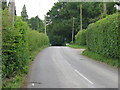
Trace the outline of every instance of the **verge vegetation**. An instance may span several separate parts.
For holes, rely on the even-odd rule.
[[[65,45],[72,48],[81,49],[86,49],[88,47],[84,46],[83,46],[75,44],[70,44],[72,45]]]
[[[85,45],[86,43],[87,47],[87,50],[83,52],[83,54],[90,57],[101,61],[109,64],[116,67],[119,67],[120,65],[118,62],[118,61],[120,57],[119,49],[120,45],[119,38],[119,27],[118,23],[119,25],[118,17],[120,17],[120,14],[118,13],[114,13],[116,14],[106,16],[106,17],[96,22],[89,25],[86,30],[79,31],[75,38],[75,41],[77,45]]]
[[[45,34],[37,32],[37,31],[30,29],[27,23],[27,22],[22,21],[22,18],[17,16],[15,18],[14,26],[11,25],[11,19],[8,12],[8,9],[5,9],[3,12],[2,24],[3,28],[2,35],[3,40],[2,55],[2,63],[3,61],[2,68],[2,72],[3,84],[3,88],[19,88],[23,81],[24,76],[28,73],[29,66],[31,62],[34,58],[38,51],[39,50],[40,50],[44,47],[49,45],[49,40],[47,36]]]

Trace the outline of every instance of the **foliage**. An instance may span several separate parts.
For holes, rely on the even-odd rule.
[[[7,77],[8,78],[12,76],[15,76],[13,75],[18,73],[16,72],[24,72],[24,68],[25,70],[24,66],[28,63],[29,56],[28,52],[29,53],[27,42],[25,40],[25,35],[26,31],[28,28],[26,23],[24,22],[21,21],[23,20],[16,20],[15,23],[15,27],[13,28],[9,28],[11,27],[6,26],[5,30],[3,26],[3,29],[3,49],[2,54],[3,52],[2,56],[3,60],[2,58],[3,62],[3,78]],[[3,21],[3,24],[4,25],[5,22],[6,24],[6,21]],[[27,53],[24,53],[25,52]]]
[[[95,23],[88,26],[86,34],[86,39],[88,50],[104,56],[107,57],[118,59],[120,56],[120,54],[118,48],[119,50],[119,42],[118,38],[119,38],[118,21],[118,14],[116,13],[117,14],[110,15],[105,18],[100,20]]]
[[[66,46],[77,49],[86,49],[87,47],[86,46],[82,46],[74,44],[70,45],[72,44],[68,45],[66,45]]]
[[[50,39],[51,44],[54,45],[65,45],[63,44],[69,41],[71,41],[71,38],[68,37],[71,37],[71,33],[72,29],[71,30],[72,26],[71,28],[72,24],[73,23],[69,23],[73,20],[67,20],[69,21],[65,20],[63,21],[60,22],[62,23],[55,22],[57,23],[54,23],[52,27],[55,27],[51,29],[53,30],[50,29],[52,28],[48,29],[50,28],[47,29],[48,35]]]
[[[116,2],[108,2],[107,5],[107,13],[108,15],[112,14],[116,12],[116,8],[114,7],[115,3]],[[113,7],[115,8],[110,8]]]
[[[30,28],[34,30],[36,30],[40,32],[44,32],[44,25],[42,19],[41,21],[37,15],[36,17],[32,17],[32,18],[28,20],[29,25],[30,23]]]
[[[2,9],[4,10],[7,6],[7,0],[4,0],[2,3]]]
[[[80,31],[79,31],[75,37],[75,43],[78,45],[86,45],[86,30],[82,30]]]
[[[85,55],[95,60],[97,60],[101,62],[103,62],[109,65],[116,67],[120,67],[120,63],[117,62],[120,60],[117,59],[109,58],[102,56],[101,55],[91,51],[87,50],[85,50],[84,52],[83,50],[83,55]]]
[[[47,14],[47,32],[50,39],[51,44],[54,45],[60,45],[58,44],[62,45],[67,42],[71,42],[73,23],[73,22],[72,18],[75,17],[75,21],[74,28],[75,31],[74,34],[77,34],[80,29],[80,4],[82,4],[83,8],[83,14],[82,12],[83,18],[83,29],[86,29],[87,27],[90,23],[94,23],[95,22],[103,17],[102,15],[103,11],[103,3],[93,2],[57,2],[59,3],[55,3],[55,4],[52,8]],[[117,11],[115,9],[114,7],[114,3],[107,3],[107,10],[108,14],[111,14]],[[62,39],[62,43],[61,41]],[[111,9],[108,9],[109,8]]]
[[[2,82],[3,86],[2,88],[23,88],[23,86],[26,80],[27,74],[25,74],[29,72],[30,65],[26,65],[26,73],[20,73],[14,77],[9,78],[11,79],[6,79],[6,80]],[[31,60],[35,58],[38,53],[42,50],[48,46],[44,46],[39,48],[37,49],[39,50],[32,52],[31,57],[32,57]]]
[[[40,33],[36,32],[38,31],[33,30],[29,30],[26,35],[26,38],[28,42],[30,52],[34,52],[35,51],[40,47],[47,45],[49,45],[49,40],[47,36],[44,35],[46,34]]]
[[[27,21],[28,20],[27,9],[26,11],[26,6],[24,5],[22,9],[22,10],[21,14],[22,18],[23,21]]]
[[[13,78],[11,78],[13,79],[9,81],[8,79],[8,81],[4,81],[3,83],[3,87],[2,86],[3,90],[4,90],[4,88],[10,88],[8,89],[13,88],[20,88],[21,83],[23,83],[24,78],[23,80],[24,75],[20,74],[22,75],[18,75]]]
[[[27,22],[23,22],[21,17],[17,17],[16,15],[15,20],[14,27],[9,23],[10,19],[9,16],[8,11],[6,8],[3,12],[3,18],[2,22],[3,24],[2,35],[3,41],[3,45],[2,50],[3,48],[2,55],[2,62],[3,60],[2,69],[3,73],[2,76],[4,81],[3,82],[12,78],[13,77],[17,76],[15,75],[23,74],[27,73],[27,67],[32,59],[30,59],[32,54],[33,53],[40,48],[49,44],[49,41],[47,36],[43,34],[36,31],[31,30],[28,25]]]

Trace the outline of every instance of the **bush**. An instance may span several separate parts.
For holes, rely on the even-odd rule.
[[[35,51],[40,47],[42,47],[46,45],[49,45],[49,41],[48,37],[44,34],[43,33],[39,33],[38,31],[33,30],[29,30],[26,35],[26,39],[28,42],[30,52],[34,52]]]
[[[26,65],[27,67],[30,61],[31,61],[30,58],[31,54],[37,50],[38,49],[44,46],[49,44],[49,41],[47,36],[42,33],[40,33],[36,31],[30,29],[27,23],[22,21],[21,17],[15,17],[15,21],[14,26],[13,28],[10,24],[11,19],[7,17],[9,17],[8,10],[4,10],[6,11],[3,11],[3,23],[2,27],[3,25],[2,33],[3,37],[2,35],[3,40],[2,55],[2,63],[3,61],[2,68],[2,72],[3,72],[2,74],[3,80],[8,79],[12,77],[14,77],[18,74],[26,73]]]
[[[118,44],[119,42],[118,37],[119,39],[118,26],[118,14],[112,14],[114,15],[110,15],[105,18],[100,20],[95,23],[88,26],[86,34],[86,39],[88,50],[94,52],[103,56],[117,59],[120,57],[119,49],[118,51],[119,44]]]
[[[79,31],[75,37],[75,43],[78,45],[86,45],[86,30],[82,30],[80,31]]]

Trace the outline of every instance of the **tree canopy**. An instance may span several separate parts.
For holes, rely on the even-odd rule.
[[[44,25],[42,20],[37,16],[36,17],[32,17],[32,18],[28,20],[29,25],[30,23],[30,28],[33,28],[31,29],[36,30],[40,32],[43,32],[44,28]]]
[[[27,9],[26,11],[26,6],[24,5],[22,9],[22,10],[21,14],[23,21],[27,21],[28,20]]]
[[[78,34],[77,33],[80,29],[80,4],[82,4],[82,17],[83,21],[82,19],[83,26],[82,24],[83,29],[86,29],[89,24],[93,23],[102,18],[103,18],[103,9],[104,9],[102,1],[101,3],[95,2],[73,2],[75,3],[71,2],[58,2],[56,3],[55,3],[51,10],[50,9],[48,13],[47,14],[47,32],[50,39],[52,45],[63,45],[67,42],[71,42],[72,36],[71,31],[72,33],[73,23],[73,16],[75,19],[74,30],[75,30],[74,34]],[[114,3],[108,3],[106,4],[107,10],[107,14],[112,14],[116,11],[114,7]],[[57,43],[58,42],[60,43]]]

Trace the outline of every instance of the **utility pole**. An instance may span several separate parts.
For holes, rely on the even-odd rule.
[[[44,19],[45,31],[45,36],[46,34],[46,15],[44,15]]]
[[[73,16],[73,23],[72,34],[72,44],[74,40],[74,20],[75,18]]]
[[[80,4],[80,30],[82,30],[82,4]]]
[[[107,7],[106,2],[103,2],[103,14],[106,15],[107,15]]]
[[[15,0],[10,0],[9,3],[9,11],[11,18],[12,27],[14,27],[14,20],[15,8]]]

